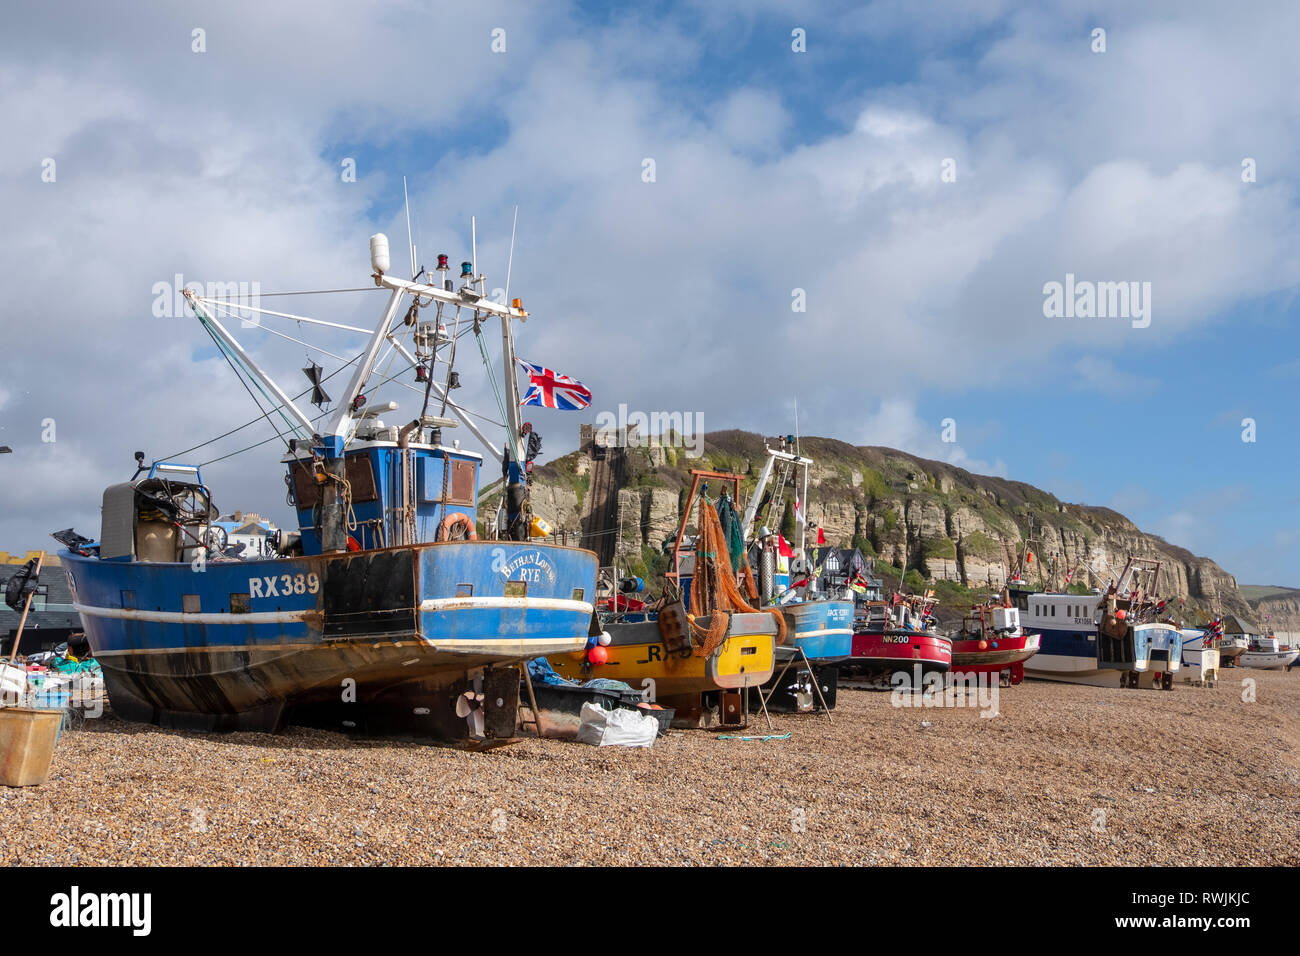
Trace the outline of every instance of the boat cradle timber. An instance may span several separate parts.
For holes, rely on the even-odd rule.
[[[464,423],[497,455],[464,409],[449,401],[457,419],[427,415],[431,395],[446,397],[454,355],[442,321],[444,307],[467,312],[479,337],[485,318],[500,318],[506,395],[517,395],[511,321],[527,318],[518,299],[506,307],[483,296],[485,278],[465,262],[460,289],[441,275],[434,285],[389,276],[387,239],[380,234],[370,240],[374,284],[390,293],[384,313],[358,358],[349,385],[323,428],[307,417],[213,315],[225,306],[186,290],[189,305],[224,357],[264,395],[291,430],[284,462],[300,528],[273,556],[245,560],[223,554],[212,528],[218,514],[197,466],[158,461],[145,476],[106,489],[99,542],[61,531],[64,567],[91,646],[102,663],[111,708],[126,719],[207,730],[279,730],[289,719],[363,731],[400,734],[478,746],[515,736],[520,674],[512,664],[524,658],[582,648],[591,625],[597,558],[590,551],[528,540],[529,512],[518,399],[505,401],[508,429],[503,452],[505,528],[501,540],[477,540],[475,508],[481,456],[442,442],[442,430]],[[385,428],[365,406],[368,382],[384,345],[409,360],[426,399],[419,416],[401,428]],[[438,362],[446,365],[446,387],[433,382]],[[420,322],[420,309],[433,306],[438,322]]]

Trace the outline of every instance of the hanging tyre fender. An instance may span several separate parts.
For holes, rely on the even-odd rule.
[[[452,540],[453,529],[462,526],[465,534],[457,536],[454,540],[477,540],[478,538],[474,524],[467,515],[461,512],[451,512],[445,516],[439,526],[434,541],[443,541]]]

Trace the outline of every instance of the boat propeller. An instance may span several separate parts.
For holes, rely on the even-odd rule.
[[[466,720],[471,737],[482,738],[485,732],[485,725],[483,703],[485,697],[482,691],[482,676],[475,676],[472,688],[467,690],[457,697],[455,708],[456,715]]]

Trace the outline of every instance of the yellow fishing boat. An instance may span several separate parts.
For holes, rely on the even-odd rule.
[[[666,708],[673,707],[675,726],[744,725],[746,691],[769,681],[775,670],[775,645],[785,637],[785,623],[779,611],[759,610],[748,604],[740,589],[741,575],[732,569],[717,509],[701,492],[700,483],[711,479],[731,486],[731,496],[724,495],[719,503],[730,510],[738,494],[740,475],[692,470],[693,483],[678,529],[670,578],[675,593],[657,608],[629,618],[606,620],[599,646],[580,652],[559,653],[548,657],[552,668],[565,678],[579,682],[601,677],[624,682]],[[683,550],[687,518],[697,497],[700,503],[696,542],[691,552]],[[690,603],[691,613],[687,613],[683,597]]]
[[[553,668],[564,678],[581,681],[597,677],[623,681],[637,690],[645,690],[652,699],[669,707],[681,702],[667,699],[726,690],[739,691],[764,684],[773,675],[776,622],[771,613],[731,613],[726,638],[710,656],[697,656],[688,642],[671,640],[674,631],[684,633],[685,629],[676,625],[676,613],[666,608],[657,620],[609,624],[605,630],[610,636],[605,663],[589,666],[586,652],[556,654],[548,658]],[[701,618],[701,624],[711,623],[710,618]]]

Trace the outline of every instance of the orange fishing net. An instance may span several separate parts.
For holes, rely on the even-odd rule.
[[[716,508],[701,496],[694,575],[691,587],[691,626],[694,656],[708,657],[712,655],[725,639],[730,620],[728,612],[760,613],[749,604],[737,585],[736,575],[731,566],[726,541]],[[776,643],[784,643],[786,632],[785,620],[780,609],[771,609],[777,625]],[[758,594],[747,561],[744,568],[750,593]],[[698,623],[699,618],[710,615],[710,625],[706,627]]]

